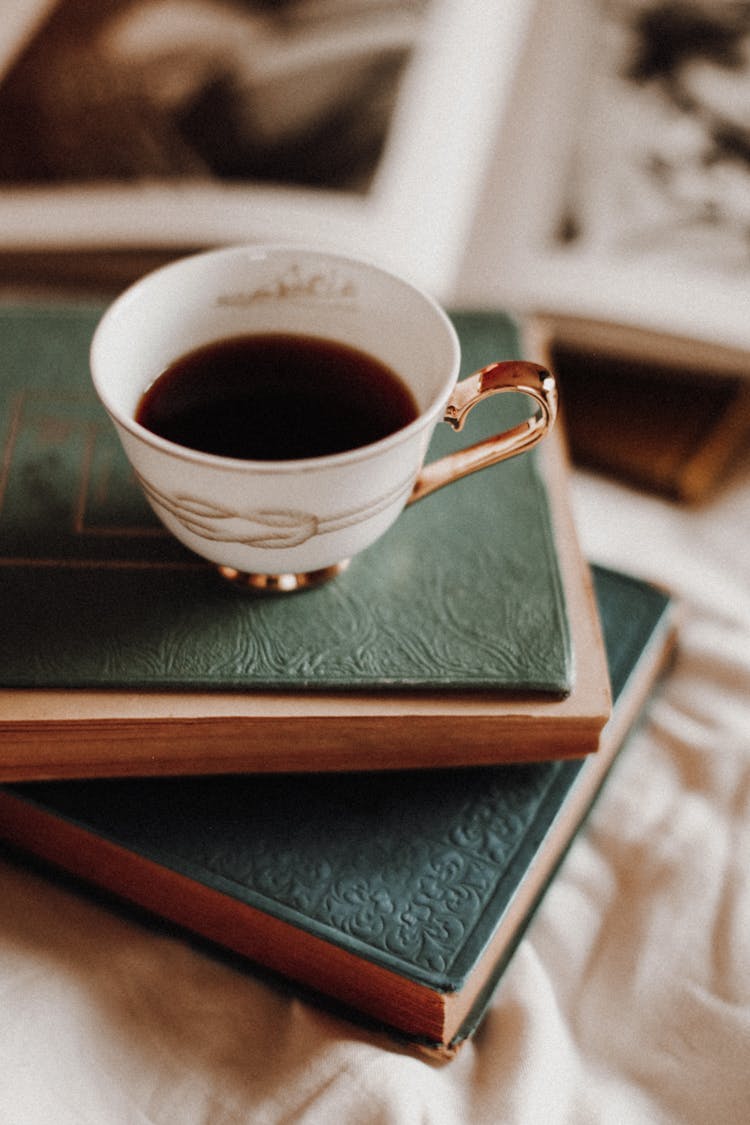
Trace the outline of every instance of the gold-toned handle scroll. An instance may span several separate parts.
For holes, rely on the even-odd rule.
[[[557,386],[553,375],[543,367],[526,361],[505,361],[491,364],[457,383],[443,417],[456,431],[461,430],[469,411],[481,401],[493,394],[510,391],[526,394],[536,403],[537,409],[529,419],[499,434],[423,466],[407,503],[411,504],[449,483],[469,474],[524,452],[538,443],[551,429],[557,414]]]

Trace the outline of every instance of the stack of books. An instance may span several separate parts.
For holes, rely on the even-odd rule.
[[[160,530],[137,488],[89,383],[87,352],[100,307],[6,307],[0,311],[0,782],[0,839],[166,919],[337,1006],[426,1049],[450,1056],[475,1029],[497,982],[657,679],[675,639],[674,605],[667,594],[633,578],[587,565],[580,555],[569,504],[563,436],[559,429],[536,450],[455,484],[407,510],[388,533],[329,585],[294,596],[262,598],[240,594]],[[455,313],[466,371],[519,353],[516,325],[501,313]],[[512,396],[498,396],[465,427],[467,443],[507,424]],[[438,432],[429,456],[439,456],[456,437]]]

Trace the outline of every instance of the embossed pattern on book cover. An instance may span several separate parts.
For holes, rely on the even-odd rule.
[[[361,774],[92,780],[14,785],[10,791],[142,856],[341,947],[440,990],[459,989],[502,918],[587,759],[576,759],[480,769]],[[599,567],[594,571],[615,698],[621,695],[629,677],[668,608],[670,599],[656,588]]]
[[[0,681],[4,687],[106,687],[200,689],[361,690],[411,688],[539,692],[560,698],[572,688],[573,655],[546,494],[534,451],[450,486],[403,513],[396,525],[331,584],[293,597],[256,599],[226,587],[211,568],[185,550],[160,527],[132,476],[117,439],[90,386],[87,348],[101,308],[25,307],[0,309]],[[500,314],[458,314],[454,316],[463,346],[463,374],[491,361],[518,355],[514,322]],[[473,414],[459,438],[440,425],[429,457],[480,438],[521,417],[515,396],[497,395]]]

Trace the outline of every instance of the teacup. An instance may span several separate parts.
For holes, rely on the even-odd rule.
[[[271,591],[295,590],[331,578],[383,534],[407,505],[464,476],[530,449],[551,430],[557,412],[555,377],[538,364],[514,360],[494,362],[459,382],[460,346],[450,319],[432,297],[371,262],[309,248],[251,245],[203,252],[178,260],[143,277],[114,301],[98,325],[91,345],[91,369],[95,389],[115,425],[126,454],[154,511],[169,531],[194,552],[215,564],[224,576],[250,588]],[[223,455],[202,451],[158,435],[136,419],[145,392],[178,359],[219,340],[278,334],[333,341],[378,360],[399,377],[413,397],[416,417],[384,437],[330,454],[270,460]],[[423,465],[434,427],[441,419],[459,431],[470,409],[498,391],[527,395],[536,407],[527,420],[487,440]]]

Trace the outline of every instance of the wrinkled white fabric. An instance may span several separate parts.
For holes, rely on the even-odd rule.
[[[750,1120],[750,469],[747,463],[712,503],[692,511],[578,472],[572,496],[587,557],[667,585],[684,601],[685,617],[676,663],[617,765],[514,958],[478,1033],[449,1064],[428,1061],[207,955],[180,938],[138,922],[20,865],[0,861],[0,1125],[256,1125],[341,1123],[360,1125],[593,1125],[741,1123]]]

